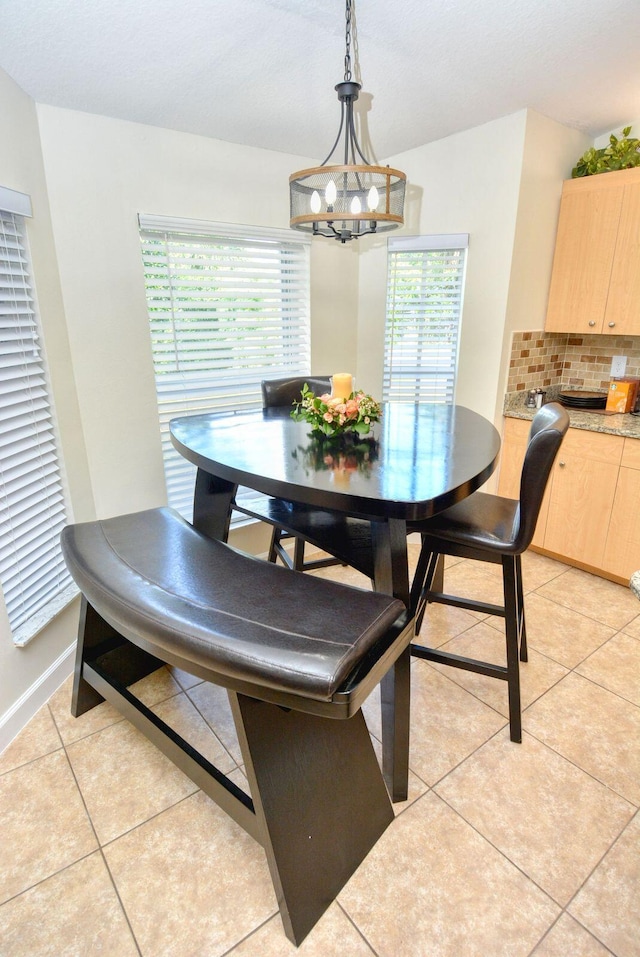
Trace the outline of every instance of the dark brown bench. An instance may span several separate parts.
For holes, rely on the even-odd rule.
[[[72,705],[76,717],[107,699],[264,847],[287,936],[299,945],[393,819],[393,811],[359,706],[410,643],[414,629],[402,603],[388,596],[360,590],[281,568],[247,555],[199,533],[170,509],[163,508],[67,527],[61,536],[64,557],[83,595]],[[248,796],[129,692],[128,686],[165,663],[227,688],[252,796]]]

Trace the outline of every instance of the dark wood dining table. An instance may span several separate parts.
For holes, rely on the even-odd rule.
[[[314,438],[307,423],[293,420],[286,408],[229,414],[188,415],[170,421],[171,442],[183,456],[197,466],[193,522],[196,528],[216,539],[226,541],[238,488],[251,489],[271,498],[273,520],[286,528],[288,515],[292,529],[307,531],[309,539],[370,576],[376,590],[399,597],[409,607],[410,591],[407,545],[407,523],[426,519],[470,495],[488,479],[496,467],[500,446],[499,433],[489,421],[466,407],[444,404],[386,403],[382,417],[368,437],[347,436],[334,440]],[[393,801],[407,798],[408,776],[410,683],[410,652],[409,648],[381,683],[383,771]]]

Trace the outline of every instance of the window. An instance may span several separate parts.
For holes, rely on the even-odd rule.
[[[310,308],[309,239],[294,238],[289,231],[266,230],[255,227],[236,227],[140,215],[140,233],[165,469],[169,503],[189,519],[191,512],[195,469],[171,447],[168,426],[171,417],[204,412],[233,412],[261,408],[261,379],[310,374]]]
[[[46,368],[40,337],[23,217],[0,207],[0,444],[0,584],[15,644],[24,645],[77,592],[62,557],[59,542],[60,531],[66,523],[65,498]],[[2,188],[0,199],[4,208],[12,191]],[[23,194],[13,194],[28,202]]]
[[[468,235],[409,237],[388,240],[388,276],[383,393],[384,400],[438,402],[452,402],[454,397],[466,254]]]

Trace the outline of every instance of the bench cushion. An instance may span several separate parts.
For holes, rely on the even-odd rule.
[[[364,655],[405,611],[404,604],[388,596],[353,588],[282,568],[245,554],[201,534],[170,508],[158,508],[106,520],[68,526],[62,533],[63,555],[79,588],[96,611],[122,635],[135,642],[136,637],[232,678],[328,702]]]

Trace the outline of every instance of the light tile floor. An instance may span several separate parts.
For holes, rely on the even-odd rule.
[[[530,552],[524,558],[530,661],[522,666],[524,739],[521,745],[510,743],[506,717],[506,686],[495,681],[415,659],[412,665],[412,725],[410,793],[391,826],[298,951],[304,957],[521,957],[638,957],[640,947],[640,604],[630,591]],[[106,703],[76,721],[69,714],[70,684],[67,680],[0,758],[0,956],[147,957],[282,957],[297,951],[284,937],[263,851]],[[224,691],[200,683],[184,673],[164,669],[139,684],[145,702],[242,784],[240,754]],[[456,609],[431,606],[421,639],[481,655],[502,655],[501,622]],[[500,597],[499,568],[458,562],[447,567],[447,588],[472,589],[486,601]],[[379,701],[374,694],[364,708],[379,753]],[[366,585],[355,573],[334,567],[321,573]]]

